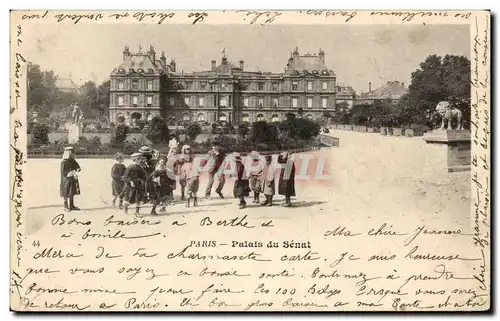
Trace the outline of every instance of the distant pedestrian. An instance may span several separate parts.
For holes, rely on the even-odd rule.
[[[272,157],[273,156],[269,155],[265,157],[266,163],[263,169],[262,176],[262,191],[265,196],[266,200],[261,204],[264,206],[272,206],[273,197],[275,193],[275,168],[272,162]]]
[[[292,207],[291,197],[296,195],[295,192],[295,165],[293,161],[289,157],[289,152],[282,152],[278,157],[278,163],[283,166],[280,169],[279,183],[278,188],[278,193],[285,196],[285,203],[281,206],[288,207]]]
[[[182,157],[184,159],[184,163],[181,168],[181,175],[184,180],[185,178],[186,186],[186,192],[187,198],[186,207],[190,207],[191,198],[193,201],[193,206],[197,207],[198,205],[197,193],[199,188],[199,174],[198,170],[194,164],[193,157],[187,154],[183,154]]]
[[[112,185],[112,197],[113,195],[112,204],[113,208],[115,207],[117,198],[119,199],[119,208],[123,210],[123,200],[125,183],[123,180],[123,176],[126,170],[125,164],[123,166],[124,157],[123,153],[118,152],[114,156],[115,163],[111,169]]]
[[[235,198],[239,198],[239,208],[242,209],[246,207],[245,197],[248,197],[250,192],[250,184],[248,178],[245,177],[245,168],[239,153],[234,153],[233,156],[236,162],[236,169],[235,178],[236,178],[233,191]]]
[[[251,165],[249,179],[251,189],[254,193],[254,198],[253,203],[259,204],[259,195],[261,191],[262,187],[262,182],[261,182],[263,170],[263,165],[261,161],[260,154],[253,150],[248,156],[252,160]]]
[[[218,143],[214,143],[212,146],[212,149],[209,153],[209,159],[208,163],[213,165],[208,171],[209,175],[209,180],[205,192],[205,197],[210,200],[212,187],[217,178],[218,182],[215,192],[223,199],[224,197],[222,193],[222,190],[225,184],[225,176],[223,172],[223,167],[221,168],[224,162],[225,158],[225,154]]]
[[[128,211],[128,207],[135,203],[136,207],[135,215],[140,217],[140,207],[141,203],[144,199],[145,194],[144,190],[145,190],[146,179],[147,175],[146,172],[142,166],[144,160],[142,153],[135,153],[131,155],[134,164],[129,165],[126,170],[123,176],[124,180],[126,184],[126,191],[124,197],[124,210],[127,215]]]
[[[79,184],[78,175],[81,169],[78,163],[74,157],[74,147],[66,147],[63,153],[60,170],[61,175],[60,188],[60,194],[64,201],[64,210],[67,211],[80,210],[74,203],[74,195],[80,195],[80,188]]]

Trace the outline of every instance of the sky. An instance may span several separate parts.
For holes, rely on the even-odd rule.
[[[121,63],[124,46],[128,45],[133,53],[137,51],[140,44],[145,51],[153,44],[158,56],[164,51],[168,61],[172,58],[176,59],[178,71],[190,72],[210,69],[210,60],[216,60],[220,63],[222,49],[225,48],[228,60],[238,66],[238,60],[245,60],[245,70],[258,71],[283,72],[291,51],[298,46],[300,54],[317,53],[320,48],[324,50],[326,65],[336,73],[338,84],[351,86],[359,93],[368,91],[368,83],[372,81],[372,89],[376,89],[389,81],[397,80],[409,85],[412,73],[429,54],[436,54],[442,56],[446,54],[463,55],[470,58],[470,36],[469,27],[465,25],[269,25],[215,25],[201,24],[193,25],[103,24],[84,25],[52,24],[39,24],[25,32],[31,41],[27,45],[27,60],[40,65],[43,70],[54,70],[61,79],[71,77],[78,85],[90,79],[98,83],[108,79],[111,71]]]

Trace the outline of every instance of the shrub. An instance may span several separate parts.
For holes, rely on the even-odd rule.
[[[115,126],[112,140],[113,144],[122,144],[124,143],[126,139],[128,134],[130,133],[130,127],[124,124],[119,124]]]
[[[163,118],[156,116],[151,121],[146,131],[146,135],[147,139],[151,141],[153,144],[168,143],[170,138],[168,126],[166,122]]]
[[[191,123],[187,128],[186,133],[190,140],[195,140],[198,135],[202,133],[202,129],[200,125],[197,123]]]
[[[32,133],[32,141],[33,145],[38,146],[49,143],[49,139],[48,135],[50,130],[49,126],[46,125],[41,123],[33,123],[32,127],[30,132]]]

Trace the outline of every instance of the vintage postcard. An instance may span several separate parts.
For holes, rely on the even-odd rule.
[[[11,100],[10,104],[11,214],[11,309],[15,311],[143,312],[156,311],[486,311],[490,309],[491,278],[490,245],[490,63],[490,11],[359,11],[339,10],[267,11],[15,11],[11,12]]]

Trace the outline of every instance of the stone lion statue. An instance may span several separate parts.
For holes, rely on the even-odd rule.
[[[455,129],[462,130],[462,112],[457,108],[453,106],[447,101],[441,101],[436,105],[436,110],[442,118],[442,121],[440,129],[443,130],[445,129],[445,125],[447,124],[447,129],[452,129],[452,120],[456,119],[457,123],[457,128]]]

